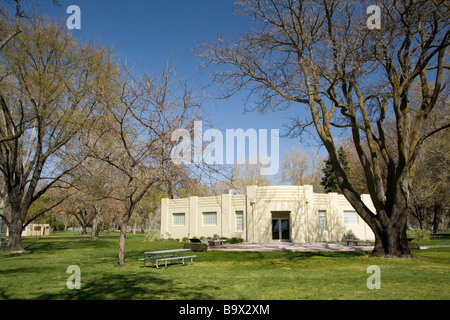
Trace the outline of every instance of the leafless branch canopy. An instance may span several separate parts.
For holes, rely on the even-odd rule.
[[[446,0],[417,1],[393,0],[379,1],[381,29],[368,28],[368,20],[372,16],[366,11],[373,1],[307,0],[303,1],[285,0],[239,0],[240,14],[252,17],[255,23],[253,30],[231,41],[221,36],[216,42],[204,44],[196,54],[207,59],[207,66],[216,65],[228,66],[226,70],[213,73],[213,79],[227,88],[225,97],[243,89],[256,96],[255,109],[262,112],[303,104],[309,111],[306,115],[300,111],[301,116],[292,123],[290,134],[301,133],[306,125],[313,123],[318,135],[328,152],[341,189],[363,219],[375,225],[375,215],[362,202],[359,195],[352,187],[338,160],[334,131],[341,130],[350,134],[366,176],[367,184],[379,219],[398,221],[404,218],[404,211],[397,204],[407,202],[410,183],[418,150],[425,139],[432,134],[449,128],[448,101],[445,97],[447,86],[447,74],[449,35],[449,6]],[[441,122],[429,123],[425,121],[438,109],[447,110]],[[395,148],[392,147],[387,125],[393,120],[395,124]],[[382,165],[388,168],[387,180],[382,179]]]

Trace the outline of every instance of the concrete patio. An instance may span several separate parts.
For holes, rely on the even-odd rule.
[[[355,246],[332,243],[303,243],[281,242],[275,242],[273,243],[250,243],[228,244],[221,246],[210,246],[207,251],[246,251],[269,252],[277,252],[281,251],[290,252],[308,252],[331,251],[343,251],[341,252],[350,251],[372,251],[374,247],[372,246]]]

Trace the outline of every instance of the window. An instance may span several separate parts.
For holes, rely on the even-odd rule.
[[[203,212],[203,225],[217,225],[217,213],[215,212]]]
[[[185,213],[173,213],[173,225],[184,226],[185,224]]]
[[[357,213],[354,211],[344,211],[344,224],[358,224],[358,222]]]
[[[235,212],[236,216],[236,231],[243,231],[243,211],[237,211]]]
[[[319,218],[319,230],[323,231],[327,230],[326,217],[326,211],[324,210],[319,210],[318,214]]]

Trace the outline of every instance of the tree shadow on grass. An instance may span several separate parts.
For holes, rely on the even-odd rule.
[[[215,298],[205,292],[219,289],[211,286],[194,287],[177,283],[171,279],[167,279],[158,278],[149,273],[134,273],[134,271],[130,271],[125,274],[114,274],[104,275],[99,278],[86,280],[85,277],[81,279],[81,289],[71,289],[65,288],[57,293],[51,294],[43,294],[35,298],[38,300],[180,300],[184,299],[197,300],[212,299]]]
[[[285,259],[289,261],[304,260],[320,257],[324,257],[340,259],[363,257],[371,252],[357,251],[296,251],[284,250],[282,251],[251,251],[247,252],[243,251],[239,252],[211,251],[202,254],[202,261],[214,262],[223,261],[248,262],[255,261],[255,262],[267,260],[280,259]]]
[[[369,252],[359,251],[348,251],[344,252],[336,251],[318,251],[316,252],[293,252],[288,256],[288,260],[303,260],[320,257],[326,257],[330,258],[343,259],[363,257],[367,255],[368,253]]]
[[[41,238],[27,239],[24,241],[23,246],[26,252],[48,252],[56,250],[80,249],[103,248],[107,248],[111,247],[111,242],[107,240],[97,239],[99,240],[93,240],[87,237],[79,238],[72,238],[68,237],[61,241],[61,239],[48,237],[49,238]]]

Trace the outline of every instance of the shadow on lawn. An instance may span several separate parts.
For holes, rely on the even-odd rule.
[[[81,282],[81,288],[70,290],[66,288],[57,293],[51,294],[43,294],[32,299],[41,300],[139,300],[143,299],[148,300],[179,300],[186,299],[195,300],[214,299],[211,295],[205,293],[205,291],[210,291],[219,288],[215,288],[206,286],[198,287],[178,285],[173,279],[161,279],[145,272],[144,273],[127,270],[127,273],[119,274],[105,275],[96,279],[91,279],[87,280],[82,277]]]
[[[340,251],[319,251],[315,252],[292,252],[292,253],[288,258],[288,260],[302,260],[320,257],[337,258],[354,258],[367,256],[366,255],[371,252],[357,251],[348,251],[344,252]]]
[[[202,261],[224,261],[247,262],[252,262],[250,261],[258,262],[266,260],[281,259],[286,259],[289,261],[305,260],[323,257],[342,259],[364,257],[371,252],[357,251],[311,251],[307,252],[281,251],[276,251],[272,252],[268,251],[265,252],[261,251],[238,252],[238,251],[210,251],[202,254]]]
[[[63,242],[61,239],[48,237],[49,238],[37,238],[27,239],[24,242],[23,246],[26,252],[31,252],[29,253],[37,252],[41,253],[44,252],[48,252],[56,250],[82,249],[101,248],[106,248],[111,247],[111,242],[103,239],[93,240],[88,237],[76,237],[72,238],[68,237],[63,239]]]

